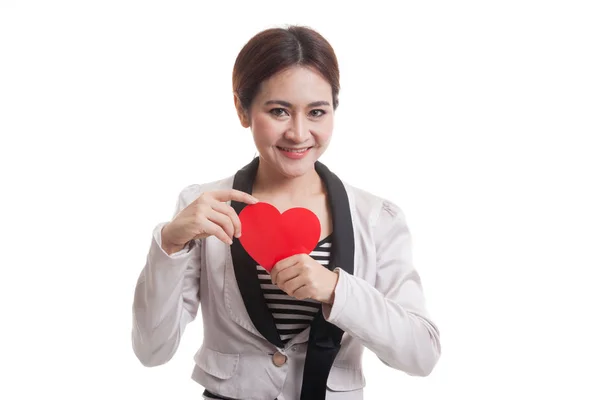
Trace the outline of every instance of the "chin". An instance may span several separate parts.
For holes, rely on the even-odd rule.
[[[304,175],[314,170],[314,165],[317,160],[314,156],[310,157],[300,160],[290,160],[280,156],[278,158],[276,155],[275,159],[271,158],[268,163],[283,176],[287,178],[296,178]]]
[[[293,166],[287,165],[283,165],[279,164],[278,167],[279,170],[282,175],[288,178],[296,178],[304,175],[314,169],[314,161],[312,162],[308,160],[303,160],[303,162]]]

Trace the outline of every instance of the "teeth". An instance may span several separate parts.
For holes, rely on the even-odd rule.
[[[300,153],[304,152],[308,150],[308,148],[300,149],[294,149],[279,147],[283,150],[289,152]]]

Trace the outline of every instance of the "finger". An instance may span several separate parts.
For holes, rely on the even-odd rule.
[[[254,204],[260,201],[259,200],[247,193],[234,189],[227,190],[217,190],[211,193],[216,200],[223,202],[226,202],[232,200],[249,204]]]
[[[282,259],[275,264],[274,268],[284,269],[296,264],[301,256],[300,254],[296,254],[283,259]]]
[[[286,268],[282,270],[279,270],[276,276],[272,277],[274,284],[278,286],[283,286],[286,282],[299,276],[301,272],[300,268],[297,268],[297,264]]]
[[[308,287],[307,283],[305,279],[301,277],[296,277],[284,283],[280,288],[289,295],[293,297],[297,297],[299,291],[303,289]],[[306,290],[303,291],[306,292]]]
[[[205,232],[216,237],[220,240],[229,245],[232,245],[232,240],[223,229],[221,226],[207,219],[204,222],[202,226],[204,232]]]
[[[308,285],[304,285],[294,290],[290,296],[291,296],[299,300],[311,299],[312,297],[311,293],[310,288]]]
[[[233,237],[234,231],[234,227],[233,223],[228,215],[219,212],[213,209],[212,209],[204,216],[209,220],[215,223],[221,227],[226,233],[231,240]]]
[[[232,207],[227,204],[220,202],[215,202],[214,204],[210,204],[212,208],[217,211],[228,216],[232,222],[234,228],[235,236],[239,238],[241,235],[241,222],[236,212]]]
[[[292,256],[281,260],[277,263],[275,265],[271,270],[271,278],[273,283],[275,283],[277,278],[277,275],[282,271],[293,266],[297,263],[297,258],[296,256]]]

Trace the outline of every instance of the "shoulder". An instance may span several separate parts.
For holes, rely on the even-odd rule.
[[[405,219],[405,215],[399,204],[392,200],[381,196],[343,181],[345,187],[350,201],[353,205],[357,214],[366,217],[371,224],[375,225],[388,220]]]
[[[232,188],[233,184],[233,175],[221,179],[202,183],[196,183],[190,184],[184,187],[179,191],[177,207],[179,211],[197,199],[202,193],[210,191],[228,189]]]

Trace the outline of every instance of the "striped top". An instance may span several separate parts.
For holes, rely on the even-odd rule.
[[[288,295],[271,282],[271,276],[261,265],[256,266],[261,288],[267,304],[272,313],[280,336],[284,344],[308,327],[321,306],[321,303],[312,299],[298,300]],[[324,266],[328,266],[332,240],[332,235],[321,240],[310,254],[310,256]]]

